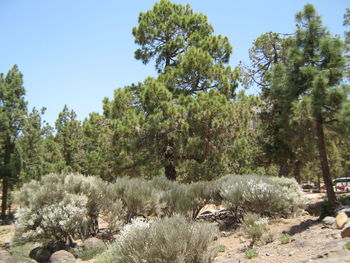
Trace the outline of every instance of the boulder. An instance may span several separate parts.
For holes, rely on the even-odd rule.
[[[93,249],[100,248],[104,248],[106,247],[105,243],[101,240],[95,237],[91,237],[93,238],[89,238],[84,241],[83,245],[84,249],[88,250]]]
[[[40,263],[45,263],[49,261],[51,254],[48,248],[44,247],[37,247],[30,251],[29,256],[31,258],[35,260]]]
[[[338,214],[343,212],[343,213],[347,214],[348,217],[350,217],[350,206],[341,206],[339,207],[338,207],[336,211],[337,213]]]
[[[64,250],[59,250],[51,255],[50,259],[50,263],[56,263],[60,262],[71,263],[75,263],[76,261],[74,256],[70,253]]]
[[[338,229],[342,229],[347,222],[348,220],[348,216],[345,214],[347,213],[341,212],[336,216],[336,226]]]
[[[341,237],[343,238],[350,237],[350,223],[347,223],[343,228],[341,232]]]
[[[329,216],[325,217],[322,221],[322,223],[325,227],[329,228],[333,228],[335,226],[336,218],[334,217]]]

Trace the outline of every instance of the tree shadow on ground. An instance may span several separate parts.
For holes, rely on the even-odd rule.
[[[292,226],[288,231],[283,231],[284,234],[295,235],[295,234],[303,232],[307,230],[312,226],[320,223],[320,221],[319,219],[315,220],[309,219],[305,221],[304,221],[297,225]]]

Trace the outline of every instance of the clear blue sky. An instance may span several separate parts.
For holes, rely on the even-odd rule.
[[[64,104],[77,112],[78,117],[81,121],[92,112],[102,112],[102,98],[113,96],[113,91],[117,88],[144,80],[148,76],[156,76],[151,64],[145,65],[134,59],[134,52],[137,48],[131,33],[132,28],[136,26],[139,12],[151,9],[156,0],[121,1],[111,0],[0,0],[0,27],[1,31],[0,54],[0,72],[6,73],[16,63],[24,75],[24,83],[26,90],[26,99],[30,108],[40,108],[44,106],[48,109],[44,118],[53,125]],[[248,62],[248,50],[256,37],[268,31],[290,33],[295,30],[294,14],[301,10],[306,3],[312,3],[316,8],[331,32],[343,36],[344,28],[342,24],[345,8],[350,8],[350,1],[346,0],[224,0],[174,0],[174,2],[184,4],[189,3],[195,11],[206,14],[216,33],[228,36],[234,49],[230,65],[235,66],[240,60]]]

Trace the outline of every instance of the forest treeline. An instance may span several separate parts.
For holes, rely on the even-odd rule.
[[[124,176],[150,178],[164,174],[168,179],[184,182],[215,179],[228,174],[263,174],[295,177],[298,182],[307,181],[317,182],[321,179],[326,184],[329,201],[334,204],[336,199],[332,186],[331,178],[350,176],[350,121],[349,78],[350,31],[346,30],[350,23],[350,9],[345,10],[344,21],[345,38],[332,35],[322,23],[321,18],[312,5],[306,5],[296,16],[297,25],[294,34],[267,32],[257,38],[249,50],[250,61],[232,68],[229,64],[232,48],[227,37],[215,34],[205,15],[196,13],[190,7],[172,3],[167,0],[160,0],[152,9],[139,15],[138,25],[131,30],[138,48],[135,52],[135,58],[145,64],[153,64],[159,75],[139,83],[116,89],[113,98],[104,98],[103,103],[103,113],[92,113],[82,122],[78,120],[74,110],[64,106],[52,128],[42,119],[45,108],[28,110],[23,83],[23,76],[16,65],[6,74],[0,74],[0,177],[2,181],[2,217],[7,213],[9,191],[22,183],[41,178],[44,174],[77,172],[87,175],[95,175],[107,181],[113,181],[118,177]],[[259,94],[248,95],[238,90],[239,86],[260,88]]]

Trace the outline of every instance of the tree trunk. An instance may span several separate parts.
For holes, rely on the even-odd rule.
[[[172,141],[171,139],[166,142],[166,143],[163,150],[164,157],[164,161],[165,175],[167,179],[172,181],[176,181],[176,167],[174,163],[175,157],[175,155],[173,151],[174,145],[173,139]]]
[[[301,174],[302,162],[298,160],[294,163],[294,177],[296,181],[300,184],[301,184]]]
[[[319,154],[319,158],[321,166],[323,179],[326,187],[328,199],[333,208],[336,204],[336,198],[330,174],[328,161],[326,147],[325,143],[323,125],[323,121],[322,116],[317,119],[315,124],[316,126],[317,145]]]
[[[173,163],[172,162],[168,162],[165,166],[165,175],[168,180],[175,181],[176,179],[176,169]]]
[[[289,171],[287,159],[283,159],[281,163],[280,164],[279,177],[286,176],[288,175]]]
[[[7,207],[8,191],[9,186],[8,182],[8,178],[5,176],[2,181],[2,196],[1,213],[1,219],[4,220],[6,219],[6,211]]]

